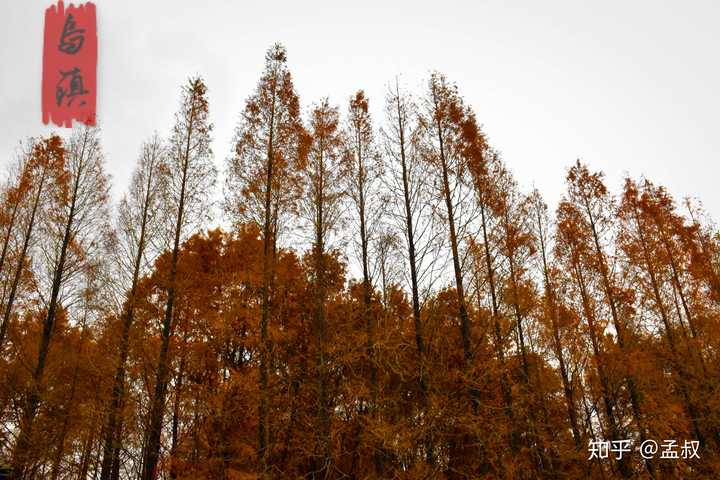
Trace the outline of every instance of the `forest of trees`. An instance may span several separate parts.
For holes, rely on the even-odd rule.
[[[167,135],[149,137],[141,146],[129,186],[117,205],[112,205],[99,129],[75,127],[69,135],[29,139],[9,166],[0,194],[0,453],[13,479],[511,479],[716,478],[720,469],[720,235],[698,202],[673,199],[665,188],[644,178],[627,178],[622,185],[607,186],[603,175],[580,161],[568,164],[565,191],[555,209],[548,208],[539,191],[523,191],[455,85],[441,73],[430,74],[420,92],[409,92],[393,80],[384,99],[368,99],[361,89],[339,106],[323,98],[304,110],[294,86],[283,45],[269,48],[257,87],[248,95],[222,169],[217,169],[211,146],[213,129],[205,82],[193,77],[182,87],[178,109]],[[636,447],[646,440],[676,440],[678,454],[686,441],[698,441],[697,456],[642,458]],[[622,457],[590,458],[590,442],[629,439],[633,450]],[[369,101],[384,105],[384,118],[370,118]]]

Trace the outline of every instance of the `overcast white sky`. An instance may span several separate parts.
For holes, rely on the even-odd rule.
[[[246,97],[252,92],[262,70],[266,48],[278,40],[288,48],[289,64],[304,108],[326,95],[344,110],[349,96],[360,87],[367,91],[376,120],[380,118],[387,83],[400,73],[403,83],[417,91],[431,69],[438,69],[455,82],[524,188],[539,187],[553,209],[564,188],[564,171],[578,157],[606,173],[611,188],[618,192],[623,174],[645,175],[666,186],[678,199],[687,195],[700,198],[715,219],[720,218],[720,197],[717,186],[720,112],[720,1],[450,1],[403,1],[309,2],[97,0],[99,45],[98,88],[98,117],[116,198],[125,188],[142,142],[156,130],[163,135],[169,131],[178,102],[180,85],[192,74],[201,73],[208,84],[216,161],[220,167],[229,152],[232,133]],[[2,0],[0,36],[0,165],[6,165],[21,139],[51,131],[41,123],[40,96],[44,9],[52,3],[47,0]]]

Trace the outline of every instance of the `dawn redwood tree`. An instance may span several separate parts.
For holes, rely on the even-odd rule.
[[[345,182],[345,192],[353,204],[359,238],[364,310],[363,315],[367,326],[368,344],[368,355],[372,359],[375,323],[370,311],[371,297],[373,288],[371,278],[369,252],[372,231],[377,217],[377,204],[381,199],[373,200],[373,196],[379,193],[376,188],[380,172],[379,156],[375,148],[372,121],[368,109],[369,103],[363,91],[359,90],[354,96],[350,98],[344,136],[345,143],[340,165],[342,176]],[[371,370],[371,384],[373,389],[377,388],[377,372],[374,366]]]
[[[620,387],[621,380],[611,375],[612,369],[609,363],[606,341],[603,332],[607,323],[599,315],[598,301],[593,294],[595,283],[589,268],[593,253],[592,238],[590,232],[584,228],[581,213],[573,205],[562,200],[557,210],[557,233],[555,245],[555,255],[562,269],[571,280],[574,293],[578,300],[584,321],[584,329],[590,341],[592,362],[599,384],[599,396],[602,400],[602,406],[605,417],[604,432],[613,438],[624,438],[625,432],[623,428],[624,419],[619,417],[619,407],[616,393]],[[620,473],[626,478],[632,475],[627,461],[619,461]]]
[[[366,325],[367,343],[367,356],[370,367],[371,410],[377,410],[378,390],[378,375],[375,357],[375,333],[377,322],[372,307],[372,294],[374,290],[371,279],[369,249],[374,243],[374,234],[380,222],[379,215],[382,202],[378,188],[378,182],[381,172],[380,158],[375,146],[372,121],[368,108],[368,100],[363,91],[359,90],[354,96],[350,98],[344,136],[345,144],[340,166],[345,183],[346,193],[354,207],[354,216],[359,238],[360,256],[362,271],[362,297],[363,309],[362,316]],[[375,448],[375,468],[378,475],[382,470],[382,459]]]
[[[413,154],[415,150],[413,146],[412,139],[414,132],[413,126],[417,112],[414,106],[406,95],[402,95],[396,82],[395,90],[390,89],[386,99],[386,119],[387,125],[383,128],[382,132],[388,165],[388,176],[392,176],[391,185],[399,183],[400,189],[391,189],[395,199],[399,196],[403,214],[399,223],[407,243],[407,254],[410,273],[410,280],[409,284],[412,301],[414,330],[420,365],[422,366],[425,347],[421,323],[421,316],[418,256],[416,252],[417,242],[415,230],[416,215],[413,209],[413,198],[417,197],[417,187],[413,188],[418,182],[417,176],[411,176],[413,166],[419,165]],[[421,389],[423,382],[421,373],[420,377]],[[394,164],[400,165],[396,169]]]
[[[332,451],[331,430],[333,417],[330,392],[330,367],[327,355],[327,300],[331,264],[330,253],[333,237],[340,225],[342,192],[340,178],[340,159],[344,142],[340,128],[338,108],[330,106],[328,99],[323,99],[320,103],[315,105],[310,112],[309,129],[312,140],[309,151],[307,164],[303,172],[305,177],[305,196],[301,206],[301,215],[309,225],[312,237],[312,247],[311,252],[314,293],[313,304],[313,332],[316,340],[317,396],[317,457],[314,462],[316,475],[324,477],[330,474],[332,467]]]
[[[429,78],[423,100],[419,118],[422,142],[422,160],[427,164],[433,186],[433,194],[445,204],[434,212],[445,226],[451,256],[455,299],[462,347],[462,382],[467,385],[471,410],[474,415],[479,413],[481,391],[476,387],[479,368],[475,361],[480,345],[473,341],[473,335],[467,303],[463,270],[465,257],[464,252],[467,248],[470,235],[468,229],[476,214],[471,185],[470,164],[481,161],[486,148],[485,139],[472,111],[464,102],[456,86],[448,81],[442,74],[435,72]],[[460,439],[451,449],[455,458],[474,457],[483,465],[487,462],[480,446],[485,440],[477,428],[473,429],[470,424],[457,423],[454,434]],[[465,460],[454,460],[453,469],[461,467],[469,473],[472,468]]]
[[[20,171],[11,171],[7,183],[3,185],[0,201],[0,226],[4,232],[2,234],[2,246],[0,254],[0,308],[3,312],[6,307],[5,303],[13,276],[12,264],[14,263],[13,253],[20,238],[20,233],[16,230],[22,230],[22,225],[17,225],[22,216],[22,205],[28,193],[29,182],[25,174],[30,154],[24,151],[18,166]],[[4,342],[6,327],[4,320],[0,329],[0,350]],[[7,262],[8,268],[4,268]]]
[[[265,453],[269,445],[270,428],[268,415],[270,398],[269,383],[270,341],[268,331],[269,323],[272,316],[272,285],[278,237],[289,214],[296,211],[301,188],[300,172],[303,167],[307,153],[307,135],[302,124],[299,102],[287,64],[286,48],[276,43],[267,52],[265,58],[265,68],[255,91],[248,99],[235,134],[234,150],[227,162],[227,171],[225,209],[235,223],[255,223],[260,230],[263,240],[263,273],[260,333],[259,385],[260,383],[258,438],[258,456],[263,476],[267,475],[271,467],[271,457]]]
[[[539,469],[554,474],[552,462],[546,453],[550,450],[549,445],[544,445],[545,437],[540,430],[540,417],[547,417],[547,401],[542,383],[538,380],[541,372],[531,362],[536,356],[529,335],[532,320],[531,315],[536,303],[535,286],[530,276],[530,267],[535,258],[535,241],[530,210],[531,206],[530,197],[521,193],[517,184],[505,165],[499,164],[495,180],[499,187],[496,205],[498,221],[498,253],[503,260],[507,270],[503,295],[504,302],[509,311],[508,315],[513,321],[516,344],[520,359],[522,393],[526,400],[527,424],[530,434],[526,439]]]
[[[665,188],[654,184],[646,179],[642,184],[642,193],[641,212],[645,214],[657,235],[659,244],[658,249],[653,252],[653,257],[662,262],[668,270],[674,294],[679,301],[677,317],[681,326],[689,331],[690,339],[686,339],[688,349],[695,351],[702,372],[701,377],[707,377],[707,349],[701,338],[707,335],[707,326],[702,324],[700,311],[707,304],[712,302],[712,293],[707,297],[696,298],[696,293],[704,291],[700,287],[705,281],[698,282],[692,273],[693,269],[694,257],[697,253],[695,241],[699,225],[693,220],[690,226],[684,217],[677,212],[674,201]],[[712,262],[707,262],[703,271],[712,270]]]
[[[125,374],[129,351],[130,330],[134,320],[137,290],[140,278],[146,273],[157,252],[149,248],[151,240],[157,232],[159,207],[163,176],[168,172],[164,160],[164,147],[157,135],[150,140],[144,143],[132,177],[129,189],[119,204],[116,229],[117,241],[112,243],[117,252],[116,260],[117,264],[116,275],[123,293],[120,317],[121,327],[118,343],[118,355],[104,433],[103,448],[103,460],[100,475],[101,480],[115,479],[120,472],[113,472],[113,466],[119,466],[118,456],[122,447],[121,427],[122,421],[120,414],[125,390]]]
[[[167,298],[161,329],[161,341],[154,386],[146,427],[141,480],[154,480],[160,454],[162,427],[170,373],[169,344],[173,329],[173,310],[175,299],[175,285],[181,241],[187,238],[190,233],[207,221],[211,191],[215,183],[216,169],[212,162],[212,153],[210,147],[210,136],[212,125],[209,120],[207,89],[202,78],[196,77],[189,80],[182,88],[180,107],[175,116],[175,123],[167,147],[167,176],[162,195],[163,210],[158,214],[166,217],[165,233],[170,234],[169,245],[171,253],[170,268],[166,281]]]
[[[465,105],[456,85],[452,84],[441,74],[435,72],[429,78],[423,100],[419,118],[422,142],[422,159],[428,166],[433,188],[433,195],[441,199],[444,206],[434,212],[445,226],[450,250],[454,283],[454,289],[463,355],[462,360],[462,380],[467,386],[472,414],[480,413],[480,392],[476,385],[478,367],[474,361],[479,347],[473,340],[473,329],[470,324],[463,272],[465,250],[468,245],[469,233],[468,228],[474,218],[473,190],[470,186],[470,163],[480,160],[485,148],[485,140],[471,109]],[[478,453],[483,440],[476,429],[457,433],[462,447],[452,449],[457,458],[467,457],[470,448]],[[470,454],[482,463],[486,461],[483,455]],[[468,463],[463,460],[454,460],[463,464]],[[466,427],[459,424],[456,428]],[[471,468],[468,464],[462,468]]]
[[[92,326],[100,317],[107,314],[104,308],[105,303],[98,297],[103,294],[102,279],[98,274],[102,272],[101,263],[91,267],[84,277],[79,300],[75,305],[76,323],[64,333],[66,338],[59,339],[59,348],[75,348],[62,354],[67,374],[64,394],[56,406],[55,419],[58,423],[50,460],[50,480],[55,480],[75,470],[73,440],[78,439],[81,444],[79,448],[81,461],[77,468],[77,478],[86,478],[88,471],[88,450],[92,449],[92,443],[82,438],[84,432],[91,438],[96,434],[99,402],[97,397],[99,373],[97,368],[91,360],[95,354],[91,340]],[[60,380],[54,378],[47,383]]]
[[[442,201],[443,206],[434,211],[444,225],[450,250],[454,291],[463,354],[462,361],[462,381],[467,385],[473,414],[479,413],[480,403],[480,393],[476,386],[478,366],[474,361],[480,345],[473,341],[473,332],[468,311],[463,268],[465,263],[464,252],[468,245],[469,227],[476,213],[471,185],[470,166],[472,162],[480,161],[486,148],[485,138],[472,111],[464,102],[456,86],[448,81],[442,74],[435,72],[429,78],[419,117],[419,123],[422,142],[422,160],[427,164],[433,188],[431,193]],[[456,434],[463,438],[459,443],[476,450],[483,440],[478,440],[478,430],[468,431]],[[469,451],[467,447],[460,447],[456,452],[458,458],[466,454],[459,451]]]
[[[90,269],[98,255],[103,236],[107,230],[106,221],[107,217],[108,181],[104,171],[104,161],[101,149],[98,129],[83,128],[75,130],[65,147],[64,156],[67,179],[67,187],[57,204],[48,206],[44,214],[45,229],[43,241],[48,284],[42,286],[48,289],[46,309],[44,315],[38,349],[38,355],[27,392],[20,429],[13,453],[13,473],[21,479],[29,459],[26,454],[33,440],[33,424],[42,400],[44,375],[52,339],[55,333],[58,310],[62,309],[61,300],[71,304],[73,295],[83,294],[76,283],[83,284],[82,276]]]
[[[486,328],[491,332],[493,350],[500,369],[499,381],[504,413],[508,423],[509,441],[512,452],[517,452],[520,447],[520,433],[517,418],[508,358],[509,347],[507,340],[509,334],[506,330],[506,325],[514,315],[504,311],[503,286],[508,275],[503,276],[503,247],[507,240],[507,233],[513,233],[507,228],[502,228],[506,223],[503,213],[508,193],[503,190],[509,186],[502,183],[508,179],[508,172],[498,153],[487,144],[484,148],[469,150],[468,168],[474,193],[474,200],[479,211],[478,240],[470,243],[470,252],[475,259],[477,274],[476,286],[479,309],[484,302],[489,313],[489,324]],[[486,290],[485,295],[481,295],[481,289]]]
[[[444,219],[447,225],[452,258],[454,278],[458,304],[462,343],[465,361],[469,364],[473,356],[469,316],[467,310],[460,253],[461,231],[461,221],[460,216],[462,205],[468,198],[468,190],[463,187],[466,180],[468,158],[466,149],[470,141],[480,145],[485,141],[477,130],[473,136],[467,135],[464,129],[469,124],[475,126],[474,116],[464,104],[455,85],[449,83],[445,77],[438,73],[433,73],[428,82],[428,88],[424,98],[424,110],[421,114],[420,121],[424,136],[425,150],[423,157],[431,168],[431,173],[434,177],[438,195],[443,198],[445,206]]]
[[[630,331],[629,318],[630,309],[627,304],[627,295],[618,286],[603,244],[603,235],[608,236],[613,225],[615,205],[613,199],[603,181],[603,174],[591,171],[578,160],[569,170],[567,176],[567,200],[578,213],[579,226],[584,229],[590,240],[591,248],[587,260],[591,271],[599,277],[600,286],[605,298],[616,335],[617,344],[620,350],[628,351],[632,349],[630,337],[634,334]],[[648,433],[640,403],[640,392],[632,372],[626,372],[625,381],[629,394],[634,420],[640,437],[644,442]],[[649,474],[654,477],[655,469],[652,460],[648,459],[645,464]]]
[[[2,321],[0,325],[0,350],[4,343],[22,275],[25,271],[28,256],[39,213],[44,203],[48,204],[57,201],[66,177],[64,170],[64,151],[61,139],[55,135],[49,138],[37,141],[32,147],[28,160],[24,163],[18,186],[8,193],[7,200],[16,203],[11,208],[11,220],[3,247],[3,262],[4,262],[12,226],[15,222],[19,209],[21,218],[19,222],[24,231],[19,239],[20,245],[14,270],[9,270],[12,274],[9,286],[9,290],[4,307]],[[27,194],[27,206],[17,206],[24,202]]]
[[[412,310],[413,332],[417,355],[417,377],[422,413],[418,418],[424,420],[418,426],[423,432],[425,461],[431,465],[435,462],[435,450],[428,421],[429,397],[429,368],[427,356],[428,343],[423,325],[422,308],[438,277],[441,232],[432,213],[438,202],[430,193],[431,187],[428,183],[429,174],[427,162],[421,162],[420,133],[418,122],[418,108],[411,95],[402,91],[396,78],[395,84],[389,87],[385,102],[385,124],[381,130],[384,155],[384,182],[387,188],[391,206],[384,211],[393,226],[402,236],[405,241],[403,256],[406,262],[405,283],[410,295]]]
[[[660,330],[669,350],[668,356],[669,364],[674,375],[673,379],[685,410],[695,438],[705,445],[706,435],[700,423],[702,417],[696,396],[691,389],[689,382],[693,373],[690,367],[695,363],[693,359],[684,358],[685,354],[682,317],[676,323],[672,313],[670,295],[671,287],[669,269],[664,264],[662,237],[657,230],[655,220],[657,216],[654,210],[651,185],[646,184],[647,191],[643,192],[633,180],[627,178],[618,211],[620,230],[618,242],[627,258],[627,269],[636,274],[639,294],[649,299],[654,308],[649,309],[660,322]]]
[[[561,333],[561,320],[560,316],[562,305],[555,278],[555,272],[552,268],[553,264],[550,255],[550,239],[551,226],[547,206],[536,189],[531,195],[531,210],[535,217],[534,232],[535,240],[539,247],[544,294],[543,299],[545,312],[543,316],[550,319],[549,325],[552,349],[558,364],[559,373],[562,381],[563,392],[574,442],[577,449],[581,448],[582,440],[578,421],[574,387],[571,380],[564,342]]]

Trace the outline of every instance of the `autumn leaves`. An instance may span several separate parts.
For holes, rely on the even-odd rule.
[[[566,194],[552,213],[537,192],[524,193],[497,151],[492,148],[457,87],[439,73],[432,74],[416,96],[395,82],[388,87],[381,128],[373,122],[368,96],[360,89],[341,109],[323,98],[303,114],[282,45],[269,48],[257,87],[246,100],[224,168],[222,210],[232,227],[209,231],[217,173],[210,147],[212,128],[205,84],[198,77],[185,83],[171,134],[144,142],[128,191],[110,216],[98,130],[78,130],[66,142],[57,137],[33,140],[3,190],[0,223],[2,282],[2,383],[3,451],[12,461],[16,478],[443,478],[705,478],[716,467],[719,426],[717,397],[718,239],[695,206],[683,213],[663,187],[629,178],[617,198],[606,188],[603,176],[578,161],[568,169]],[[626,439],[699,439],[701,460],[587,459],[587,442]]]

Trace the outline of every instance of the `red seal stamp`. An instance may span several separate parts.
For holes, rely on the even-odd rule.
[[[57,5],[50,6],[45,12],[42,90],[42,109],[43,123],[47,124],[51,121],[58,126],[72,127],[72,119],[91,126],[96,124],[96,94],[97,46],[96,9],[94,4],[90,2],[76,6],[72,4],[65,8],[63,1],[59,0]]]

